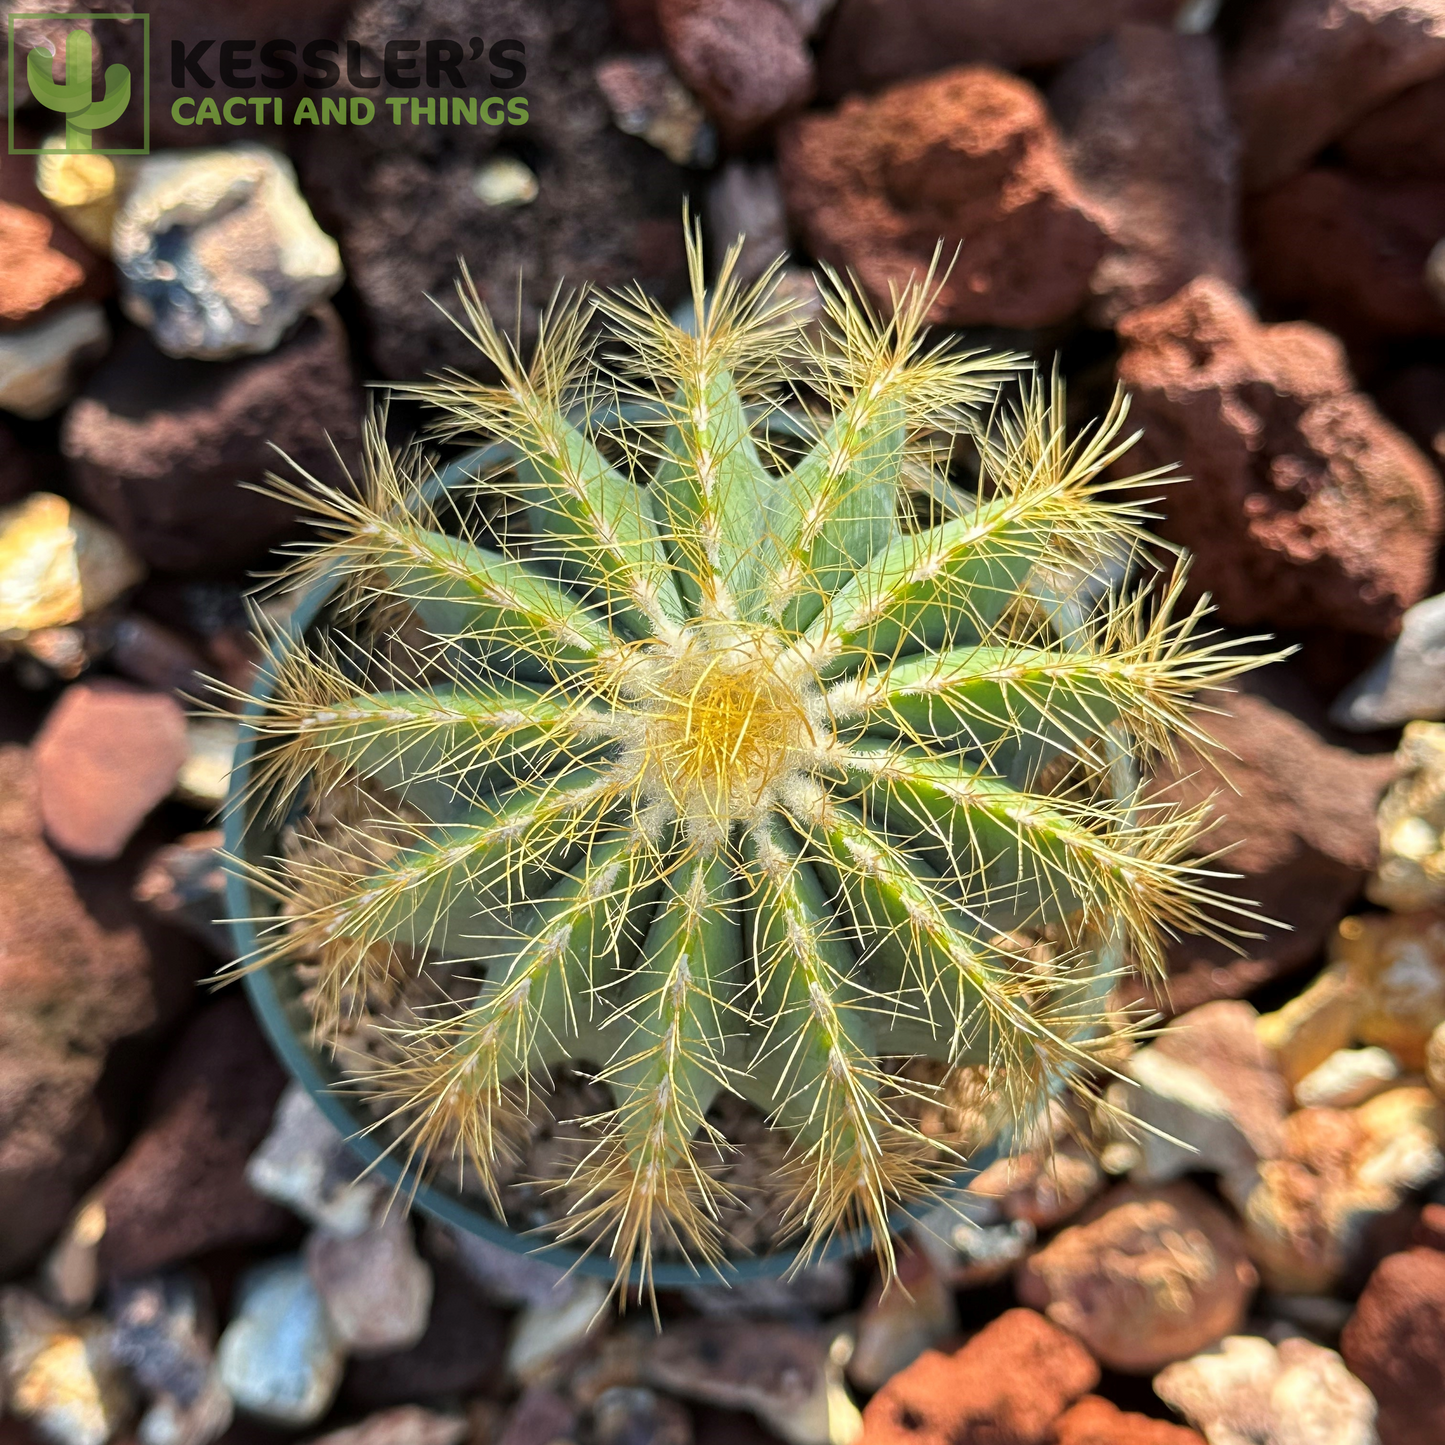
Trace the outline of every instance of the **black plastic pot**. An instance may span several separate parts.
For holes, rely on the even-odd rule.
[[[348,1086],[339,1070],[308,1043],[312,1021],[290,969],[275,965],[245,974],[243,984],[262,1027],[286,1068],[345,1138],[359,1165],[390,1186],[397,1186],[423,1212],[515,1252],[526,1253],[560,1267],[612,1279],[616,1269],[606,1254],[590,1254],[525,1236],[453,1192],[405,1173],[402,1162],[386,1152],[384,1143],[368,1132],[369,1121],[346,1097]],[[242,719],[241,735],[230,779],[224,822],[225,847],[230,855],[257,865],[276,852],[276,830],[247,820],[244,803],[257,739],[244,720],[258,714],[275,685],[274,668],[267,664],[258,677]],[[795,1250],[725,1261],[718,1269],[673,1261],[658,1261],[650,1271],[656,1284],[663,1288],[730,1284],[783,1275],[797,1262]],[[228,874],[226,897],[229,926],[238,957],[250,955],[258,944],[254,920],[275,910],[273,902],[240,871]],[[506,459],[511,449],[498,445],[460,457],[439,473],[432,491],[441,492]],[[299,600],[291,615],[286,635],[299,639],[318,623],[335,588],[335,579],[323,579]],[[873,1244],[870,1230],[836,1236],[817,1256],[818,1260],[847,1259],[867,1252]],[[961,1186],[996,1158],[996,1148],[986,1145],[956,1180]],[[931,1206],[927,1200],[894,1216],[895,1229],[905,1229]],[[640,1271],[634,1267],[633,1282],[640,1283]]]

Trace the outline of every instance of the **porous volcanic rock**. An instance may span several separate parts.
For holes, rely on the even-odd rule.
[[[1445,0],[1267,0],[1246,10],[1242,33],[1231,60],[1229,83],[1244,145],[1242,164],[1246,189],[1265,189],[1299,172],[1323,149],[1367,114],[1407,88],[1445,72]]]
[[[353,377],[345,333],[334,313],[324,309],[306,318],[293,336],[267,355],[201,365],[164,356],[141,330],[128,330],[67,412],[60,437],[75,486],[89,507],[111,522],[153,566],[175,571],[225,570],[251,564],[298,526],[294,508],[246,489],[270,472],[289,473],[276,447],[307,471],[335,485],[341,478],[327,438],[353,463],[360,443],[361,392]]]
[[[1057,1421],[1055,1445],[1204,1445],[1202,1437],[1189,1428],[1135,1413],[1122,1411],[1110,1401],[1099,1396],[1089,1395],[1077,1402]]]
[[[1301,315],[1358,344],[1383,338],[1445,334],[1445,309],[1426,286],[1425,269],[1431,249],[1445,232],[1445,179],[1374,179],[1336,169],[1314,168],[1253,199],[1245,211],[1246,235],[1253,279],[1263,300],[1283,314]]]
[[[1445,1374],[1440,1365],[1445,1356],[1445,1253],[1432,1249],[1418,1248],[1390,1255],[1375,1268],[1341,1337],[1341,1353],[1351,1372],[1372,1391],[1378,1406],[1378,1426],[1382,1445],[1436,1445],[1445,1435]]]
[[[128,899],[135,866],[133,855],[111,865],[66,867],[44,842],[32,763],[24,748],[0,747],[0,998],[0,1220],[0,1274],[23,1269],[62,1225],[115,1146],[112,1126],[96,1092],[111,1049],[117,1042],[144,1039],[176,1017],[189,1001],[194,978],[205,969],[201,955],[185,938],[146,918]]]
[[[836,111],[810,113],[784,125],[779,138],[779,163],[786,201],[796,228],[815,257],[853,269],[875,298],[886,302],[890,287],[923,275],[939,244],[953,267],[933,307],[932,320],[951,325],[1042,326],[1062,322],[1080,308],[1105,243],[1104,234],[1068,171],[1056,132],[1038,92],[1027,82],[991,67],[972,66],[897,85],[873,98],[848,98]]]
[[[1440,479],[1425,458],[1356,390],[1338,340],[1306,322],[1263,326],[1227,282],[1200,276],[1165,303],[1122,318],[1119,380],[1133,395],[1144,438],[1127,460],[1131,469],[1177,464],[1185,480],[1161,489],[1159,533],[1191,549],[1191,587],[1211,593],[1222,620],[1235,625],[1321,626],[1380,636],[1392,636],[1404,610],[1426,594],[1443,517]]]
[[[841,0],[827,29],[819,62],[820,84],[825,95],[834,100],[850,92],[874,90],[899,79],[931,73],[957,64],[982,62],[1012,68],[1054,64],[1077,56],[1125,22],[1172,23],[1179,0],[1039,0],[1024,6],[1004,0],[854,0]]]
[[[802,33],[785,5],[774,0],[658,0],[657,13],[663,42],[677,72],[713,116],[725,141],[738,144],[748,141],[785,114],[801,107],[810,98],[814,84],[812,57]]]
[[[243,997],[234,992],[208,1006],[191,1021],[158,1073],[141,1132],[95,1190],[106,1219],[98,1257],[103,1275],[127,1278],[163,1269],[213,1248],[269,1242],[287,1230],[291,1215],[250,1190],[244,1175],[245,1164],[266,1133],[286,1078]]]
[[[1235,693],[1203,693],[1200,725],[1219,745],[1207,761],[1185,741],[1175,763],[1155,771],[1150,796],[1188,808],[1213,800],[1212,820],[1197,842],[1200,850],[1223,850],[1218,866],[1242,877],[1213,883],[1274,922],[1248,925],[1255,937],[1239,940],[1243,953],[1213,939],[1188,935],[1169,947],[1169,995],[1150,994],[1151,1001],[1173,1014],[1214,998],[1237,997],[1311,959],[1361,890],[1379,852],[1374,810],[1396,766],[1389,755],[1361,755],[1326,742],[1319,732],[1324,722],[1291,668],[1283,665],[1243,679]]]
[[[415,381],[446,365],[477,372],[485,366],[478,352],[426,296],[451,300],[460,255],[494,313],[510,325],[520,305],[525,330],[560,282],[620,285],[635,280],[671,306],[685,283],[681,215],[684,173],[643,139],[620,133],[593,75],[613,36],[604,0],[362,0],[351,12],[345,38],[362,46],[372,73],[388,41],[402,35],[455,40],[468,54],[470,37],[519,39],[525,46],[525,81],[496,95],[527,98],[529,109],[525,125],[375,125],[314,128],[297,153],[304,192],[322,226],[339,240],[347,273],[361,300],[371,350],[385,375]],[[536,200],[509,208],[489,207],[473,188],[479,167],[491,157],[521,149],[540,182]],[[503,70],[478,61],[476,84],[485,91],[487,75]],[[349,95],[344,75],[336,94]]]
[[[1217,44],[1210,35],[1183,35],[1156,25],[1124,24],[1106,40],[1064,69],[1049,89],[1050,106],[1059,123],[1072,172],[1104,226],[1110,246],[1091,279],[1090,320],[1107,327],[1128,311],[1164,301],[1197,275],[1214,274],[1238,287],[1245,272],[1238,241],[1237,143],[1224,92]]]
[[[1099,1368],[1077,1339],[1030,1309],[1010,1309],[984,1327],[961,1348],[949,1354],[930,1349],[885,1384],[863,1409],[864,1445],[958,1445],[962,1442],[986,1441],[1009,1445],[1050,1445],[1053,1425],[1068,1407],[1098,1383]]]

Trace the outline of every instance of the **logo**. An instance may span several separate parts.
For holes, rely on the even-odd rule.
[[[37,149],[15,147],[17,67],[22,65],[32,99],[64,122],[63,141],[62,152],[122,155],[149,154],[149,16],[144,14],[98,13],[11,12],[7,17],[9,150],[11,154],[39,154]],[[92,33],[106,21],[142,24],[139,86],[126,63],[108,63],[98,82],[95,75],[96,43]],[[135,100],[139,103],[142,126],[142,145],[126,148],[96,144],[96,133],[116,124]],[[17,37],[17,21],[77,22],[63,33],[63,54],[52,49],[56,41],[27,44],[23,26]],[[55,60],[64,60],[64,81],[54,79]]]

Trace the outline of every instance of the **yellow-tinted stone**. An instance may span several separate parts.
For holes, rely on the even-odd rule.
[[[0,638],[17,639],[42,628],[65,627],[106,605],[144,576],[144,566],[117,534],[58,496],[36,492],[14,506],[0,510]]]
[[[109,255],[111,230],[124,190],[124,162],[94,153],[66,153],[48,148],[53,144],[63,144],[63,135],[49,139],[36,164],[36,184],[41,193],[72,230],[94,250],[103,255]]]

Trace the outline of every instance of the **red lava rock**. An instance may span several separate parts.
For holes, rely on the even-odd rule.
[[[1246,211],[1246,238],[1255,283],[1263,300],[1280,310],[1300,314],[1356,342],[1384,337],[1445,334],[1445,310],[1425,285],[1425,263],[1434,244],[1445,232],[1445,179],[1381,180],[1362,178],[1340,170],[1313,169],[1254,199]]]
[[[1057,1422],[1053,1445],[1205,1445],[1202,1437],[1189,1428],[1135,1413],[1120,1411],[1111,1401],[1090,1394],[1071,1407]]]
[[[1230,65],[1230,88],[1244,146],[1242,165],[1246,189],[1265,189],[1296,174],[1324,147],[1381,104],[1410,87],[1445,72],[1445,4],[1440,0],[1266,0],[1246,11],[1244,28]]]
[[[28,1265],[64,1222],[115,1146],[96,1092],[112,1045],[162,1027],[189,1002],[202,957],[185,939],[145,918],[128,900],[133,861],[68,870],[43,841],[37,791],[29,756],[21,747],[0,748],[0,1061],[0,1272],[9,1277]]]
[[[1165,1364],[1197,1353],[1242,1326],[1258,1277],[1247,1257],[1240,1228],[1195,1184],[1178,1182],[1151,1189],[1122,1185],[1088,1208],[1078,1223],[1064,1230],[1020,1267],[1016,1279],[1020,1301],[1042,1310],[1052,1322],[1076,1334],[1104,1366],[1129,1373],[1150,1374]]]
[[[1165,300],[1198,274],[1213,274],[1239,286],[1245,270],[1238,245],[1237,144],[1224,93],[1216,42],[1208,35],[1183,35],[1162,27],[1128,24],[1062,71],[1049,90],[1050,106],[1060,125],[1073,174],[1104,226],[1111,245],[1091,279],[1090,319],[1107,327],[1128,311]]]
[[[1347,168],[1360,174],[1384,179],[1445,178],[1445,75],[1440,75],[1404,91],[1369,114],[1338,139],[1337,148]]]
[[[288,471],[276,447],[310,473],[335,481],[338,469],[327,436],[349,460],[358,448],[361,396],[353,380],[345,335],[335,314],[326,309],[307,318],[293,337],[267,355],[201,365],[164,356],[139,329],[125,333],[64,417],[61,442],[76,487],[88,507],[111,522],[152,565],[173,571],[224,570],[258,559],[269,546],[296,528],[296,514],[288,505],[256,495],[242,485],[260,483],[268,472]]]
[[[783,115],[802,107],[812,95],[814,83],[811,53],[791,14],[777,0],[658,0],[657,15],[663,41],[678,73],[714,117],[724,140],[737,145],[757,135]]]
[[[1217,998],[1238,997],[1314,957],[1360,890],[1379,853],[1375,808],[1395,769],[1390,755],[1360,755],[1325,742],[1317,729],[1322,725],[1291,668],[1273,668],[1242,681],[1237,692],[1202,694],[1201,727],[1221,745],[1207,764],[1186,741],[1180,746],[1176,765],[1156,770],[1150,797],[1189,808],[1213,799],[1213,818],[1197,844],[1201,850],[1223,849],[1220,867],[1243,876],[1237,881],[1219,880],[1214,886],[1246,901],[1272,923],[1250,925],[1260,937],[1240,940],[1244,953],[1204,937],[1185,937],[1170,947],[1168,991],[1149,994],[1150,1002],[1173,1014]]]
[[[94,860],[117,858],[146,815],[170,793],[187,754],[185,715],[172,696],[108,679],[79,682],[66,689],[47,717],[36,740],[34,755],[41,809],[48,837],[54,846],[73,857]]]
[[[850,98],[835,112],[804,115],[783,128],[779,141],[780,172],[787,204],[801,235],[816,257],[853,269],[873,296],[886,302],[890,286],[923,274],[940,242],[953,267],[933,309],[932,320],[951,325],[1041,326],[1063,321],[1081,306],[1105,239],[1065,166],[1056,134],[1038,92],[1028,82],[979,65],[896,86],[872,99]]]
[[[162,1269],[214,1248],[270,1242],[286,1230],[292,1218],[283,1208],[253,1193],[245,1181],[244,1166],[269,1129],[286,1078],[243,998],[236,993],[207,1007],[188,1026],[159,1071],[141,1132],[95,1190],[107,1220],[98,1255],[100,1270],[108,1277],[130,1277]]]
[[[1373,1272],[1341,1337],[1341,1353],[1349,1370],[1371,1390],[1379,1407],[1377,1424],[1382,1445],[1437,1445],[1445,1436],[1445,1373],[1440,1362],[1445,1358],[1445,1254],[1430,1249],[1414,1249],[1388,1256]]]
[[[1038,0],[1026,5],[994,0],[841,0],[828,28],[819,63],[820,82],[825,96],[834,100],[852,91],[871,90],[907,77],[931,73],[957,64],[982,62],[1009,68],[1054,64],[1075,57],[1128,21],[1172,24],[1178,0]]]
[[[109,288],[109,268],[54,215],[33,184],[33,156],[0,156],[0,332],[32,325],[60,306],[80,299],[105,295]]]
[[[1185,480],[1161,489],[1160,535],[1191,548],[1191,587],[1211,593],[1222,620],[1233,625],[1324,626],[1381,636],[1393,635],[1403,611],[1426,594],[1442,522],[1442,486],[1432,466],[1354,387],[1340,345],[1333,337],[1308,324],[1261,325],[1232,287],[1213,277],[1199,277],[1164,304],[1122,318],[1119,379],[1133,394],[1144,437],[1127,461],[1132,470],[1177,463]]]
[[[1051,1440],[1051,1427],[1067,1407],[1099,1382],[1099,1368],[1078,1341],[1030,1309],[1011,1309],[1002,1314],[950,1356],[931,1349],[886,1383],[863,1408],[863,1445],[1044,1445]]]

